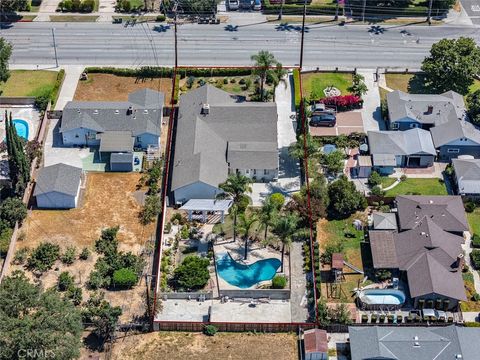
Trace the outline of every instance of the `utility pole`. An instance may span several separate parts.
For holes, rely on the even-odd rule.
[[[429,5],[427,19],[428,24],[431,25],[431,15],[433,3],[433,0],[429,0]]]
[[[282,18],[283,12],[283,8],[285,1],[286,0],[282,0],[281,5],[280,11],[279,13],[278,20],[281,20]]]
[[[303,62],[304,42],[305,24],[306,14],[306,10],[307,0],[304,0],[303,14],[302,23],[301,43],[300,56],[300,60],[299,65],[300,71],[302,70],[303,66]]]
[[[339,1],[341,0],[336,0],[336,8],[334,20],[336,20],[334,21],[338,20],[339,6]]]
[[[178,67],[178,56],[177,37],[177,14],[178,2],[175,2],[174,9],[173,7],[174,15],[174,43],[175,51],[174,55],[175,59],[174,58],[175,64],[175,69],[179,68]]]
[[[52,32],[53,42],[55,58],[56,66],[57,67],[59,66],[58,61],[57,51],[56,47],[55,32],[55,28],[52,28]]]
[[[363,0],[362,16],[362,22],[365,22],[365,14],[366,4],[366,0]]]

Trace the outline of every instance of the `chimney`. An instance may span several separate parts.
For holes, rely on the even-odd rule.
[[[201,113],[204,115],[208,115],[209,113],[210,107],[208,103],[204,103],[202,106]]]
[[[433,112],[433,107],[434,106],[430,105],[427,107],[427,111],[426,114],[432,114]]]
[[[131,115],[133,112],[133,106],[129,106],[127,110],[127,115]]]
[[[458,254],[456,262],[456,266],[457,270],[463,271],[462,270],[464,266],[464,255],[462,254]]]

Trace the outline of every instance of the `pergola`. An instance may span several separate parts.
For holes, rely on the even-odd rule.
[[[191,199],[180,208],[180,210],[185,210],[188,214],[188,221],[199,220],[204,223],[206,223],[208,219],[208,213],[212,212],[220,215],[220,220],[223,224],[225,214],[228,214],[228,211],[234,201],[230,200],[201,199]],[[201,215],[193,214],[195,213],[201,213]]]

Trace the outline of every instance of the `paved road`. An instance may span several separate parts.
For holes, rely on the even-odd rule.
[[[461,0],[461,3],[463,7],[473,23],[479,25],[480,25],[480,1],[478,0]]]
[[[9,28],[0,29],[0,35],[15,44],[11,64],[55,65],[52,30],[54,26],[59,65],[108,65],[173,65],[173,29],[167,25],[138,25],[126,28],[122,25],[94,23],[19,23]],[[480,40],[479,28],[471,27],[445,26],[428,27],[424,26],[389,26],[377,29],[375,34],[370,26],[356,25],[341,26],[329,24],[309,25],[305,37],[305,47],[304,66],[319,66],[328,67],[343,66],[363,68],[386,67],[418,67],[432,44],[444,37],[453,38],[465,35]],[[187,24],[179,27],[179,65],[251,65],[250,55],[262,49],[271,50],[284,65],[297,65],[300,42],[299,26],[293,25],[283,26],[265,23],[239,26],[233,25],[207,25]]]

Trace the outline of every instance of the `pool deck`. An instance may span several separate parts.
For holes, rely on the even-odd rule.
[[[19,106],[0,106],[0,139],[4,139],[6,135],[5,130],[5,123],[4,119],[5,109],[8,113],[12,112],[12,119],[20,119],[26,121],[28,124],[28,140],[32,140],[34,139],[40,124],[40,115],[39,111],[35,109],[35,107],[27,105],[23,105]]]
[[[250,265],[260,260],[263,260],[271,258],[275,258],[281,261],[281,253],[270,248],[261,247],[261,244],[256,243],[249,247],[248,258],[246,262],[244,259],[244,246],[243,241],[234,242],[228,242],[214,245],[214,252],[217,257],[223,253],[230,253],[233,259],[241,264]],[[219,285],[220,289],[237,290],[257,289],[257,285],[254,285],[248,288],[242,288],[232,285],[227,282],[218,274]],[[289,277],[289,256],[286,254],[284,258],[284,275]],[[276,274],[280,274],[280,267]]]

